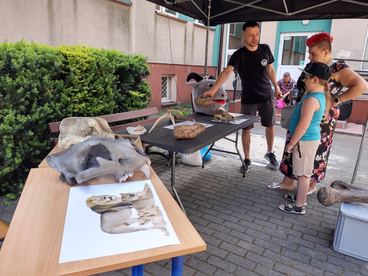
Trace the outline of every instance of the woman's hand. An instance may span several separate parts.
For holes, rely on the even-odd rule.
[[[296,146],[290,143],[289,142],[286,146],[285,150],[287,153],[291,153],[293,149],[293,148]]]

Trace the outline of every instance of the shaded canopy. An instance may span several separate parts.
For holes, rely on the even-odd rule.
[[[368,18],[368,0],[274,0],[184,0],[147,0],[160,5],[180,13],[199,20],[207,25],[208,5],[211,1],[210,18],[210,25],[225,24],[225,23],[251,21],[272,21],[293,20],[316,19],[358,18]]]

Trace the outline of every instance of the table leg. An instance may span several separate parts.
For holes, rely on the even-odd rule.
[[[176,257],[172,258],[172,271],[171,275],[174,276],[182,276],[183,268],[183,257],[181,256]]]
[[[136,265],[138,266],[133,266],[132,269],[132,276],[143,276],[144,274],[144,265]]]
[[[243,167],[245,167],[245,164],[243,159],[238,148],[239,132],[240,131],[236,131],[235,146],[237,153],[241,161]],[[245,177],[245,169],[243,172],[243,177]]]
[[[174,196],[174,197],[177,201],[179,205],[185,214],[186,214],[184,207],[178,194],[175,187],[175,171],[176,159],[175,161],[176,156],[176,152],[172,152],[171,154],[172,160],[171,159],[172,164],[171,169],[171,188],[173,192]]]
[[[204,155],[203,154],[202,161],[202,168],[204,168],[204,160],[207,154],[208,154],[215,144],[214,142],[208,149]]]

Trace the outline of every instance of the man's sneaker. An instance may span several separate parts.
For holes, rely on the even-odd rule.
[[[251,161],[249,159],[245,159],[244,161],[244,165],[246,166],[241,166],[240,169],[240,173],[247,173],[249,170],[251,166]]]
[[[301,215],[305,215],[305,207],[297,207],[295,203],[289,203],[287,204],[283,204],[279,205],[279,209],[285,212],[295,214]]]
[[[296,201],[296,194],[288,194],[284,195],[284,198],[290,202],[293,203],[297,202]],[[304,206],[307,206],[307,204],[306,202]]]
[[[270,163],[266,166],[272,170],[277,170],[279,166],[279,164],[274,153],[272,152],[270,152],[265,154],[264,158],[270,162]]]

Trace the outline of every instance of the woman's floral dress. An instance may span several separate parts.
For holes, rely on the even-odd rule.
[[[322,119],[320,126],[321,126],[321,140],[315,156],[313,173],[311,177],[311,182],[318,183],[325,177],[328,160],[333,140],[333,136],[338,118],[340,113],[339,106],[335,107],[331,105],[327,116],[325,115]],[[348,67],[342,59],[333,63],[330,67],[332,72],[332,76],[329,82],[331,96],[339,95],[343,87],[342,85],[333,78],[333,74],[343,69]],[[292,172],[292,154],[286,152],[284,147],[283,156],[280,165],[280,170],[285,176],[296,179]],[[303,81],[304,77],[304,73],[299,77],[293,97],[298,103],[305,92],[305,86]],[[289,143],[291,136],[290,132],[287,131],[285,146]]]

